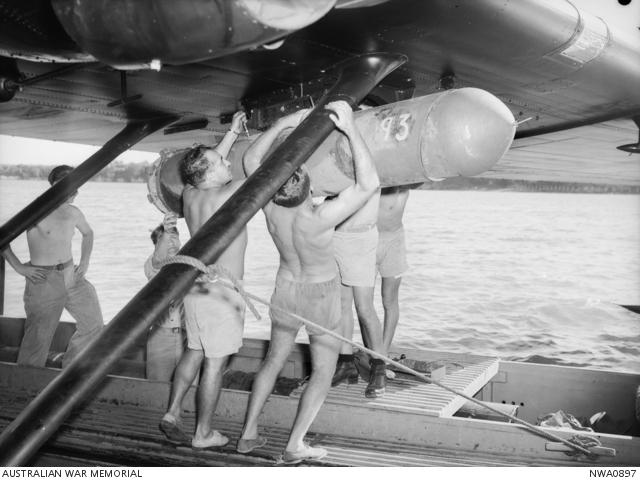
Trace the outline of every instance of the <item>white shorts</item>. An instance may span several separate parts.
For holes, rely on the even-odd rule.
[[[361,231],[335,231],[333,241],[334,253],[343,285],[350,286],[356,286],[373,287],[375,284],[376,268],[376,254],[378,243],[378,231],[376,226],[372,225]]]

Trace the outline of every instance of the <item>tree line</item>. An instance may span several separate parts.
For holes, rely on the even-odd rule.
[[[114,182],[146,182],[149,175],[151,164],[146,162],[130,163],[125,163],[116,161],[106,167],[91,179],[95,181]],[[19,179],[46,179],[53,166],[37,165],[0,165],[0,177]]]

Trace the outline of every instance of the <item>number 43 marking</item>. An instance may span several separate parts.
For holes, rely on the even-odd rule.
[[[391,134],[396,141],[405,141],[409,134],[410,129],[408,121],[411,117],[411,113],[405,113],[398,116],[387,116],[381,123],[381,128],[385,134],[385,141],[390,139]],[[392,130],[392,126],[397,119],[397,127]]]

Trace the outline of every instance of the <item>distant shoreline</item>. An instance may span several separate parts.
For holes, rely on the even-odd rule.
[[[536,181],[464,177],[448,178],[440,182],[426,183],[419,188],[423,190],[471,190],[492,191],[501,190],[515,192],[531,192],[580,193],[625,194],[640,194],[640,185],[618,185],[570,182]]]
[[[618,185],[545,181],[535,181],[465,177],[456,177],[437,182],[426,183],[418,189],[423,190],[462,190],[495,191],[500,190],[518,192],[588,193],[617,194],[640,194],[640,185]],[[147,183],[151,164],[145,162],[135,163],[121,163],[117,162],[107,167],[93,178],[94,181],[129,183]],[[0,179],[25,180],[46,179],[52,166],[34,165],[21,165],[0,165]]]

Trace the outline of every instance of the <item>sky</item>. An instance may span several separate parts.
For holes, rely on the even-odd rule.
[[[0,164],[58,165],[63,163],[75,166],[97,151],[99,147],[51,141],[0,135]],[[619,25],[633,36],[634,29],[639,38],[640,32],[637,32],[640,22],[640,0],[631,0],[630,5],[624,6],[620,5],[618,0],[573,0],[573,3],[581,9],[603,18],[609,26]],[[157,153],[144,152],[135,150],[124,153],[116,159],[122,162],[152,162],[158,157]],[[42,155],[46,151],[46,156]]]
[[[100,147],[62,142],[0,135],[0,164],[53,165],[65,164],[75,166],[81,163],[97,151]],[[138,151],[128,151],[118,156],[117,161],[128,162],[154,162],[158,157],[157,153]]]

